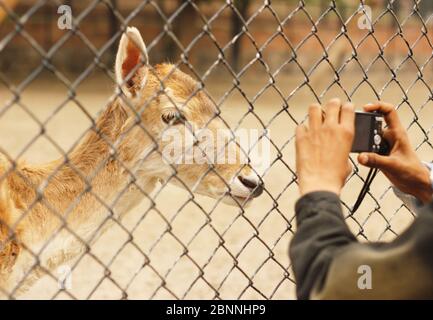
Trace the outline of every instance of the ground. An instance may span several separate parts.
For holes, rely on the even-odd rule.
[[[254,101],[250,106],[241,93],[235,89],[221,105],[222,117],[234,127],[249,109],[253,111],[241,121],[240,127],[257,128],[269,127],[272,142],[280,149],[281,157],[273,146],[272,153],[273,164],[264,177],[267,191],[243,212],[238,208],[220,204],[210,213],[208,223],[206,214],[191,200],[184,206],[190,194],[177,187],[167,186],[155,197],[156,209],[148,210],[150,201],[146,199],[121,222],[115,225],[92,245],[91,254],[87,254],[79,261],[72,274],[72,288],[68,291],[76,298],[118,299],[126,296],[131,299],[215,298],[254,299],[258,298],[295,299],[295,286],[288,256],[288,246],[295,228],[294,205],[298,197],[294,174],[289,169],[294,170],[294,151],[293,136],[295,124],[289,114],[298,121],[304,119],[308,104],[316,99],[307,85],[297,88],[303,82],[300,74],[287,72],[276,78],[276,85],[289,103],[285,111],[281,94],[271,87],[254,99],[261,88],[270,82],[266,75],[243,77],[239,85],[246,98]],[[62,150],[68,150],[90,125],[90,121],[75,103],[69,102],[52,117],[53,112],[67,97],[67,88],[52,76],[44,76],[31,83],[21,94],[21,105],[15,104],[9,109],[0,113],[0,147],[14,157],[39,163],[59,157],[60,153],[46,137],[40,135],[40,127],[34,120],[47,121],[46,133]],[[339,82],[358,107],[365,103],[377,100],[377,96],[371,88],[375,88],[384,100],[398,104],[405,98],[402,90],[409,90],[406,97],[410,104],[402,104],[399,113],[406,127],[410,126],[411,140],[423,159],[432,160],[432,149],[426,141],[432,142],[433,135],[431,131],[433,116],[431,103],[426,104],[430,96],[428,88],[420,81],[411,87],[417,76],[414,71],[407,70],[398,74],[398,82],[393,82],[381,92],[391,74],[372,69],[368,81],[356,87],[364,75],[355,71],[343,74]],[[377,202],[369,195],[356,215],[346,220],[361,241],[390,240],[403,231],[414,217],[393,194],[386,179],[381,175],[373,182],[372,193]],[[92,75],[78,87],[76,99],[93,117],[103,108],[112,91],[112,81],[105,76]],[[57,295],[58,283],[48,276],[42,279],[22,297],[40,299],[47,298],[69,298],[64,292]],[[206,86],[217,102],[234,83],[226,77],[215,77],[206,82]],[[349,207],[353,204],[362,185],[361,178],[353,176],[344,190],[342,198]],[[193,199],[207,212],[211,211],[216,200],[198,196]],[[311,84],[319,95],[335,79],[330,74],[328,78]],[[346,93],[335,84],[321,99],[325,100],[334,96],[346,99]],[[2,110],[12,95],[1,86]],[[414,111],[418,113],[417,122],[413,123]],[[140,250],[148,256],[149,263],[145,265],[146,260]],[[358,175],[365,177],[366,170],[362,169]],[[128,238],[128,231],[133,235],[132,240]],[[171,223],[170,230],[165,220]]]

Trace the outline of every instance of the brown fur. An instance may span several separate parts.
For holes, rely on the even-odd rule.
[[[164,165],[157,150],[165,147],[158,137],[167,126],[161,119],[161,114],[174,107],[173,100],[193,126],[200,128],[206,124],[213,130],[224,127],[221,121],[215,117],[215,108],[208,97],[202,92],[198,92],[185,104],[186,100],[197,91],[197,82],[170,64],[161,64],[151,68],[144,66],[137,70],[127,88],[136,92],[132,100],[116,96],[99,117],[94,129],[88,132],[81,142],[68,156],[42,165],[18,163],[13,170],[9,170],[12,164],[7,160],[1,157],[0,173],[2,177],[0,188],[0,287],[9,292],[18,293],[43,274],[42,269],[51,270],[83,252],[85,243],[100,231],[100,226],[110,214],[121,216],[139,202],[143,196],[141,192],[151,192],[158,180],[168,179],[174,172],[172,166]],[[224,195],[227,191],[227,181],[240,172],[249,173],[251,169],[238,164],[215,165],[215,170],[200,180],[197,192],[216,197]],[[177,177],[192,188],[208,169],[208,164],[177,165]],[[122,67],[122,72],[128,72],[138,60],[135,52]],[[126,188],[125,200],[108,210],[106,206],[112,207],[114,197]],[[136,184],[129,184],[131,170],[138,180]],[[137,84],[147,76],[146,86],[142,88]],[[161,89],[161,79],[168,91],[158,94]],[[138,126],[135,112],[141,112]],[[140,158],[147,149],[149,154],[144,159]],[[39,263],[34,259],[39,256]]]

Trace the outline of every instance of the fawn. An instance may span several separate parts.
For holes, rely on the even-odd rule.
[[[65,157],[42,165],[15,163],[4,156],[0,157],[0,291],[7,296],[21,293],[44,274],[85,252],[86,248],[96,234],[104,230],[101,226],[111,214],[119,219],[143,199],[143,194],[150,194],[160,182],[169,182],[188,188],[196,193],[219,199],[230,204],[243,204],[262,193],[263,187],[261,180],[250,165],[243,164],[239,155],[233,163],[220,163],[213,165],[211,171],[208,163],[200,162],[173,164],[163,160],[163,150],[170,143],[162,138],[162,134],[168,127],[177,129],[183,138],[204,127],[213,132],[226,127],[217,114],[217,109],[208,96],[198,89],[198,83],[191,77],[170,64],[149,65],[146,47],[138,30],[129,26],[121,37],[115,64],[115,74],[118,90],[79,145]],[[190,143],[190,148],[199,148],[201,144],[182,141],[184,145]],[[239,146],[232,141],[229,145],[240,153]]]

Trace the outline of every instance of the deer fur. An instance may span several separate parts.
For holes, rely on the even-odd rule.
[[[86,252],[86,245],[105,229],[100,227],[109,216],[119,219],[143,199],[143,192],[149,195],[159,182],[168,182],[187,187],[197,193],[216,198],[222,198],[228,203],[233,204],[259,195],[252,187],[241,183],[239,177],[247,178],[258,186],[260,180],[251,167],[241,164],[239,158],[234,164],[216,164],[213,171],[207,172],[210,166],[205,163],[181,164],[174,166],[165,162],[160,152],[168,142],[161,140],[161,133],[170,125],[185,133],[188,129],[197,130],[205,126],[211,130],[226,127],[216,115],[218,111],[205,93],[197,90],[197,82],[192,78],[170,64],[161,64],[151,67],[148,63],[147,51],[139,31],[135,28],[128,27],[120,41],[115,68],[115,75],[119,91],[115,94],[97,120],[95,125],[69,155],[42,165],[33,165],[22,162],[15,163],[2,155],[0,160],[0,290],[6,297],[15,296],[24,291],[47,271],[51,272],[57,267]],[[162,120],[180,112],[187,122],[167,124]]]

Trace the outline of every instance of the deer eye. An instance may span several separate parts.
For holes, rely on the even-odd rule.
[[[163,114],[162,114],[161,118],[164,123],[172,125],[176,125],[185,123],[186,119],[184,116],[184,115],[177,111],[173,112],[171,112]]]

